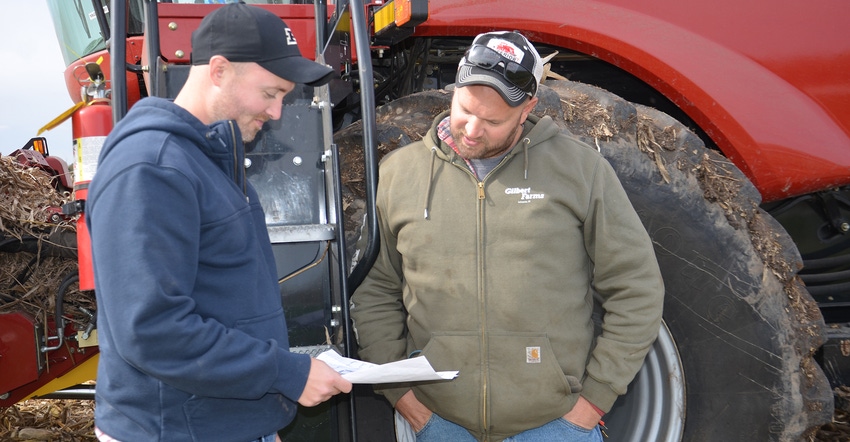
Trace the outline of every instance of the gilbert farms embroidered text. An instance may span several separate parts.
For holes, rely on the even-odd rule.
[[[511,188],[505,188],[505,195],[519,195],[520,197],[517,203],[527,203],[533,200],[545,199],[545,194],[533,192],[530,187],[524,188],[513,187]]]

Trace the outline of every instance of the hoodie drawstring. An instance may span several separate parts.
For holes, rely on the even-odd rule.
[[[436,146],[431,146],[431,158],[429,170],[429,176],[428,185],[426,190],[426,194],[424,212],[424,219],[429,219],[429,214],[430,200],[432,192],[433,178],[435,162],[436,158],[437,148]]]
[[[247,190],[247,180],[245,172],[244,147],[239,153],[237,148],[238,144],[241,140],[238,140],[236,134],[236,126],[234,120],[228,120],[229,130],[230,128],[231,143],[233,154],[233,168],[234,180],[237,185],[241,185],[244,196],[245,194],[246,201],[250,202]],[[239,156],[241,152],[242,156],[241,162]],[[241,177],[241,184],[239,181]]]
[[[528,148],[530,144],[531,140],[527,137],[525,137],[522,141],[524,148],[524,179],[527,180],[528,178],[528,169],[529,165],[528,154]]]

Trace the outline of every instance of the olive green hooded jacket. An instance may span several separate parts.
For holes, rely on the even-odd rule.
[[[376,263],[352,297],[351,310],[362,359],[376,363],[400,360],[420,349],[436,370],[460,370],[456,380],[390,387],[379,390],[393,403],[412,387],[417,398],[438,415],[463,426],[481,440],[499,440],[565,415],[581,395],[606,412],[635,376],[659,331],[664,287],[650,240],[611,166],[596,150],[561,132],[550,118],[529,117],[519,142],[488,175],[479,181],[460,157],[436,136],[436,126],[447,114],[439,115],[423,140],[394,151],[381,161],[377,198],[381,247]],[[595,338],[592,315],[595,292],[606,312],[600,335]]]

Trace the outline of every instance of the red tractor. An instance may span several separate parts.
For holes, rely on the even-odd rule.
[[[620,1],[422,0],[307,2],[252,1],[286,19],[305,54],[338,69],[341,78],[321,88],[304,87],[287,96],[281,121],[273,124],[251,147],[249,176],[262,195],[282,281],[281,290],[295,347],[334,344],[344,354],[357,357],[348,314],[348,297],[368,271],[378,247],[371,236],[356,244],[363,224],[373,230],[377,159],[382,155],[421,136],[435,114],[448,107],[457,64],[475,34],[493,30],[518,30],[529,38],[549,63],[537,113],[551,115],[564,128],[601,151],[617,171],[654,242],[667,289],[662,330],[639,375],[605,420],[611,441],[798,440],[810,438],[833,414],[833,388],[850,382],[850,156],[850,49],[848,5],[818,0],[804,8],[780,2]],[[99,138],[142,96],[174,97],[188,71],[190,33],[215,5],[145,0],[48,0],[67,64],[66,79],[73,102],[82,103],[73,114],[78,170],[88,174]],[[39,369],[39,362],[66,350],[48,350],[62,309],[48,322],[7,312],[0,316],[0,406],[44,395],[93,377],[92,365],[78,360],[65,371]],[[279,434],[286,440],[393,440],[390,406],[366,386],[316,409],[303,410],[292,426]],[[85,231],[77,228],[81,289],[96,294],[96,287],[85,287]],[[284,170],[302,193],[282,192],[268,177]],[[69,325],[63,347],[97,352]],[[77,176],[71,216],[84,209],[85,176]],[[14,383],[8,374],[20,365],[32,368]],[[110,109],[111,122],[90,108]]]

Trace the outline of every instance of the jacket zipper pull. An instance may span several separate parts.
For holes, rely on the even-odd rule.
[[[480,181],[479,181],[477,187],[478,185],[478,199],[480,200],[484,200],[485,198],[484,183]]]

